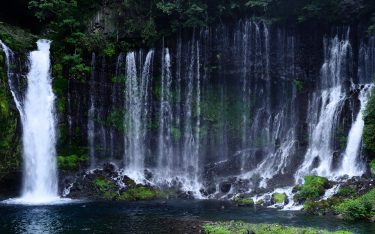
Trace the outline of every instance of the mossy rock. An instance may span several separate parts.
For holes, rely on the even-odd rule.
[[[97,178],[94,180],[94,184],[97,189],[105,194],[106,192],[114,190],[117,186],[113,183],[115,182],[109,180],[105,178]]]
[[[316,176],[305,176],[304,179],[305,181],[303,185],[296,188],[297,192],[294,197],[294,200],[301,203],[307,200],[316,200],[323,195],[324,195],[326,189],[330,188],[330,185],[328,179],[324,177]]]
[[[130,188],[120,194],[117,199],[120,200],[132,201],[145,200],[151,200],[156,199],[161,197],[161,192],[158,190],[151,187],[141,186],[137,186],[139,187],[131,188]]]
[[[280,204],[284,204],[287,203],[287,195],[284,193],[275,193],[271,195],[273,196],[272,197],[271,199],[272,203]]]
[[[236,197],[233,199],[234,203],[235,203],[239,206],[253,206],[254,204],[254,202],[252,198],[244,198],[240,197]]]

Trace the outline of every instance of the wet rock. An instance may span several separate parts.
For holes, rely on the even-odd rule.
[[[232,186],[233,185],[229,182],[224,182],[220,183],[219,187],[221,192],[226,194],[227,193],[229,192]]]

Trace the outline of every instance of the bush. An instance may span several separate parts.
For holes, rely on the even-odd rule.
[[[88,157],[85,155],[78,156],[76,155],[70,155],[68,156],[58,156],[57,159],[58,167],[63,170],[74,170],[78,169],[79,164],[82,163],[83,163],[88,161]]]
[[[356,192],[354,188],[350,187],[340,187],[340,188],[336,195],[342,197],[350,197],[356,194]]]
[[[355,199],[348,199],[343,202],[335,207],[336,212],[342,215],[345,219],[354,220],[368,220],[374,217],[375,215],[375,189],[372,189],[371,191]]]
[[[294,197],[294,201],[295,200],[299,202],[302,202],[306,200],[315,200],[322,196],[327,188],[329,188],[329,183],[328,179],[323,177],[317,176],[305,176],[304,179],[305,181],[303,185],[298,187],[298,191]]]

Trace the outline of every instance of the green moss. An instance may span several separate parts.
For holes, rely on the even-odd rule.
[[[68,156],[58,156],[57,159],[59,169],[66,170],[77,170],[80,163],[84,163],[88,161],[88,157],[85,155],[78,156],[76,155],[70,155]]]
[[[345,218],[351,220],[366,220],[373,219],[375,216],[375,189],[372,189],[371,191],[357,198],[353,199],[348,199],[336,206],[335,207],[336,212],[340,214]]]
[[[116,187],[114,183],[113,182],[108,180],[104,178],[96,178],[94,181],[94,185],[102,192],[104,193],[103,197],[105,194],[105,192],[107,192],[112,189]]]
[[[351,197],[355,195],[356,193],[355,189],[351,187],[345,186],[341,187],[340,188],[336,195],[342,197]]]
[[[126,200],[130,201],[143,200],[150,200],[155,199],[160,197],[160,191],[150,187],[138,186],[140,187],[131,188],[127,189],[124,193],[123,191],[118,198],[118,200]]]
[[[254,202],[252,198],[247,198],[236,197],[232,200],[238,205],[241,206],[249,206],[254,205]]]
[[[285,203],[287,198],[286,194],[284,193],[276,193],[272,194],[272,200],[276,203]]]
[[[295,200],[299,202],[302,202],[306,200],[315,200],[322,196],[327,188],[329,188],[329,183],[328,179],[323,177],[317,176],[305,176],[304,179],[305,181],[303,185],[298,187],[298,191],[294,197],[294,201]]]
[[[303,234],[301,233],[308,234],[347,234],[352,233],[347,231],[340,231],[332,232],[324,230],[320,230],[312,228],[304,228],[284,226],[277,224],[250,224],[238,221],[239,222],[230,221],[232,222],[223,222],[211,224],[204,224],[203,229],[204,233],[211,234],[242,234],[251,233],[262,234]]]

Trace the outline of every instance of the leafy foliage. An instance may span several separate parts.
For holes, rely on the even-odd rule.
[[[331,232],[324,230],[319,230],[312,228],[301,228],[284,226],[277,224],[250,224],[238,221],[236,222],[233,221],[229,222],[225,222],[206,224],[203,227],[204,233],[211,234],[243,234],[250,233],[265,234],[269,233],[276,234],[297,234],[301,233],[310,234],[349,234],[350,232],[345,231],[341,231]]]
[[[375,189],[372,189],[371,191],[355,199],[349,199],[347,200],[335,207],[336,211],[340,214],[345,218],[351,220],[367,220],[372,219],[375,215]]]
[[[364,119],[365,123],[365,125],[363,133],[363,140],[364,146],[370,157],[374,157],[375,155],[375,95],[372,95],[369,100],[367,106]]]
[[[304,179],[305,181],[303,185],[298,188],[298,191],[294,197],[294,200],[301,202],[307,200],[314,200],[318,198],[324,194],[325,190],[325,189],[329,188],[329,184],[328,179],[323,177],[317,176],[305,176]]]

